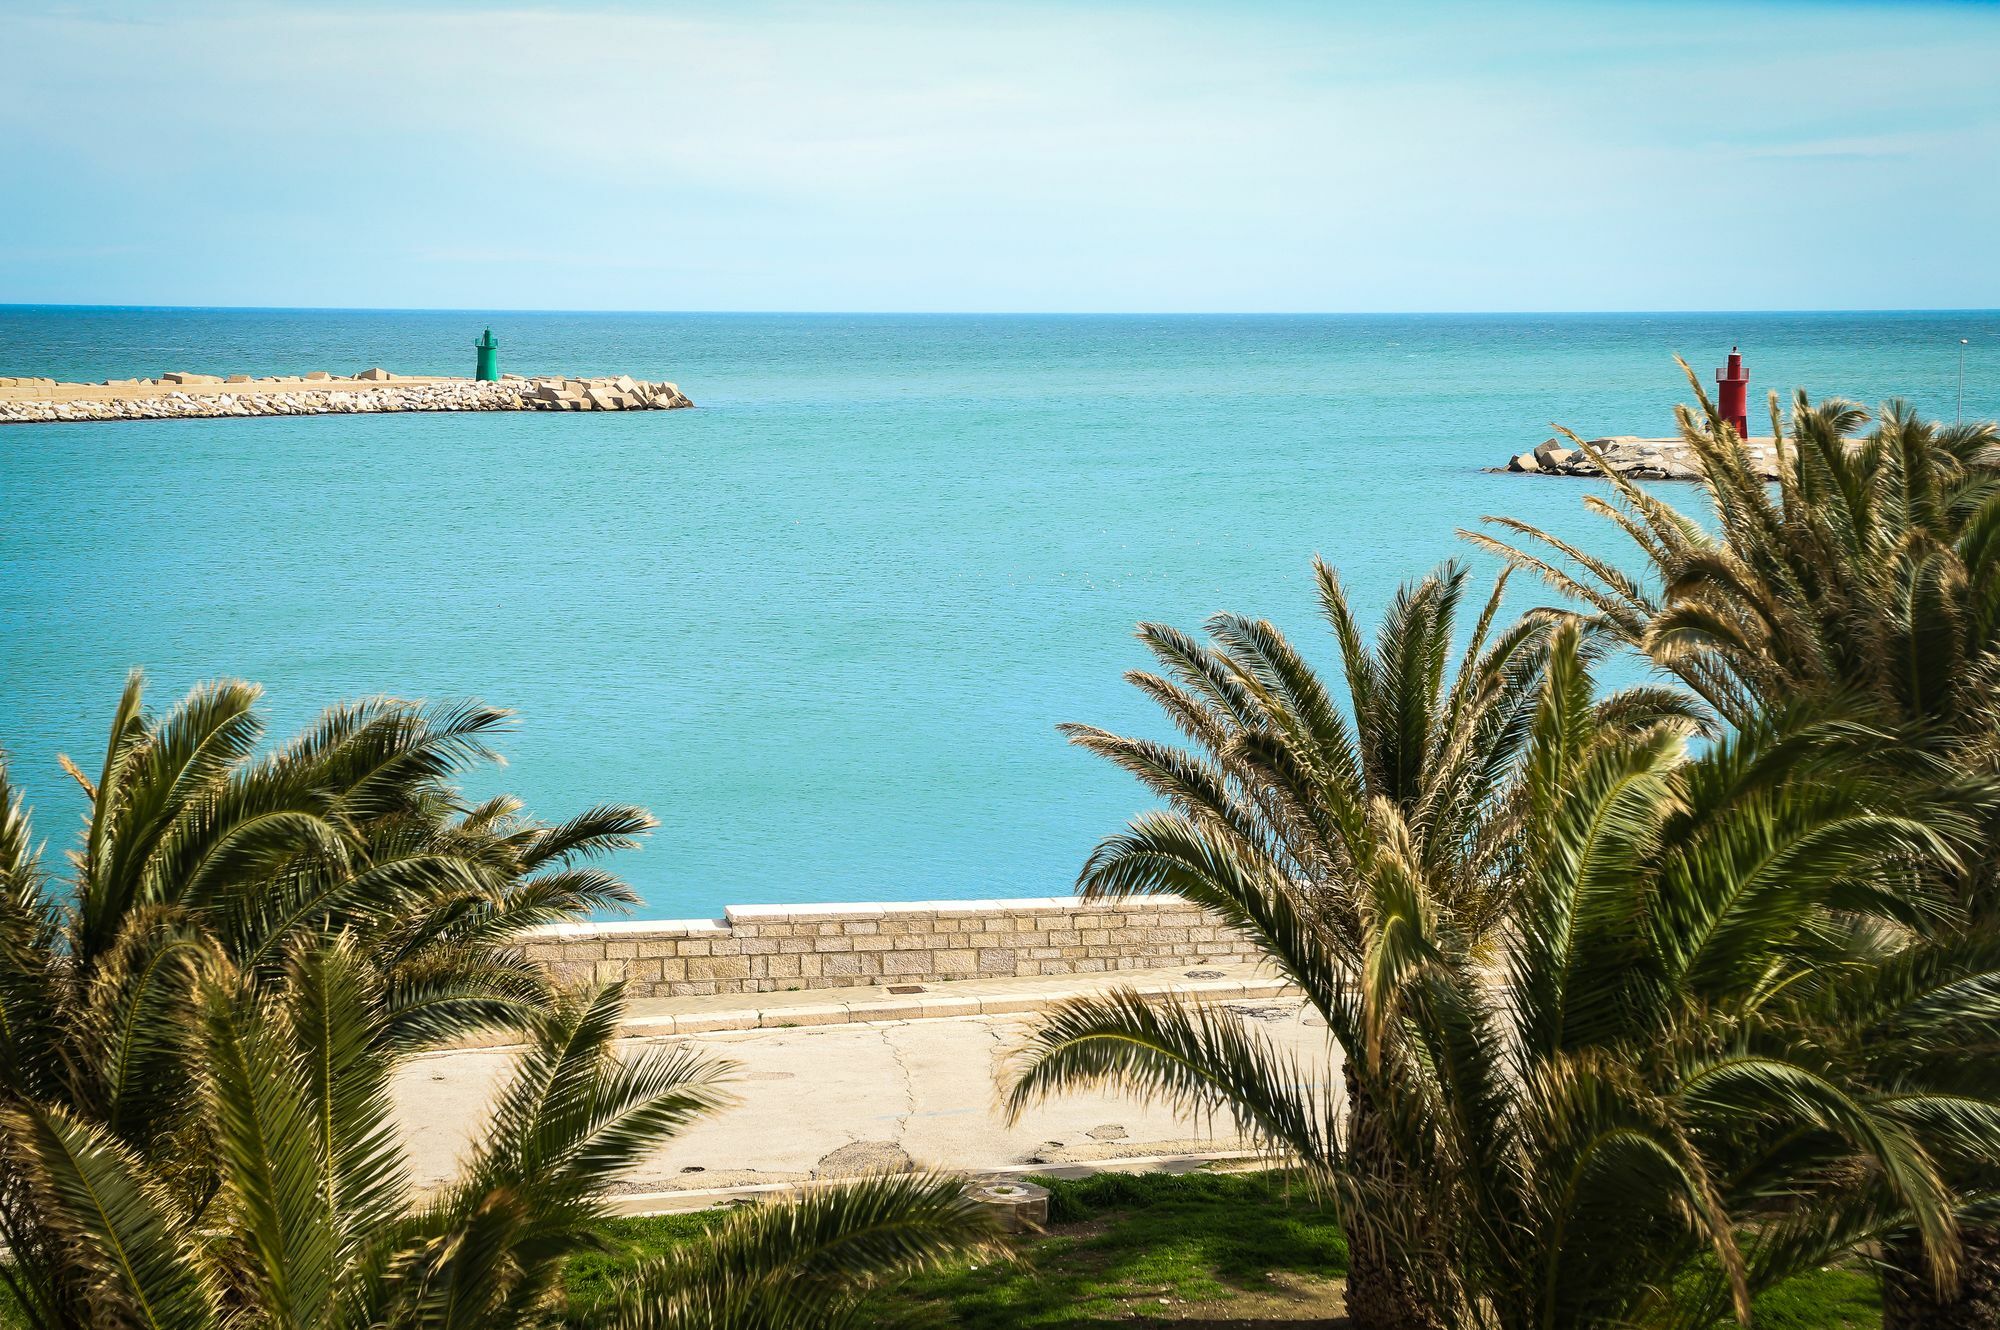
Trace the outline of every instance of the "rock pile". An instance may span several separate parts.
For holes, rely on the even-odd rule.
[[[589,410],[670,409],[694,405],[674,384],[639,382],[626,376],[581,380],[508,377],[497,382],[450,380],[398,382],[379,369],[356,376],[369,386],[275,386],[196,375],[163,375],[164,383],[107,384],[106,397],[65,400],[0,400],[0,424],[142,419],[242,417],[428,411]],[[0,380],[0,388],[31,392],[58,387],[52,380]],[[157,391],[167,386],[202,387],[205,391]],[[304,377],[315,382],[331,377],[320,371]]]
[[[1693,454],[1681,439],[1646,439],[1635,436],[1611,436],[1590,440],[1590,447],[1602,456],[1606,465],[1617,474],[1636,479],[1695,480],[1700,474]],[[1595,478],[1603,474],[1587,452],[1566,440],[1550,438],[1531,451],[1513,457],[1505,469],[1510,472]],[[1776,456],[1769,439],[1751,439],[1747,445],[1752,461],[1763,479],[1776,480]]]
[[[671,409],[693,405],[674,384],[636,381],[628,376],[621,375],[610,379],[591,379],[537,380],[523,403],[531,409],[567,410]]]

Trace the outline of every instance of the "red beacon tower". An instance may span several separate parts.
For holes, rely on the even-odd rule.
[[[1725,368],[1716,370],[1718,389],[1718,414],[1734,428],[1740,440],[1748,441],[1747,409],[1749,374],[1743,365],[1740,351],[1733,346]]]

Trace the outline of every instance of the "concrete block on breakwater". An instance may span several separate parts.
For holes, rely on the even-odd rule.
[[[602,410],[662,410],[694,405],[674,383],[637,380],[627,375],[591,378],[505,376],[497,382],[438,376],[399,375],[374,367],[350,377],[337,378],[325,371],[282,377],[223,376],[174,371],[146,380],[111,380],[97,384],[65,383],[46,378],[0,378],[0,424],[145,419],[245,417],[423,411]]]

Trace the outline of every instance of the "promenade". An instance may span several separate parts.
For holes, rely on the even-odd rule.
[[[1237,965],[1198,981],[1171,972],[976,981],[947,985],[942,995],[855,989],[735,996],[660,999],[633,1004],[624,1048],[682,1042],[739,1065],[732,1082],[737,1106],[703,1120],[634,1169],[612,1203],[625,1214],[679,1211],[878,1169],[935,1166],[976,1175],[1079,1174],[1105,1169],[1185,1169],[1248,1155],[1250,1147],[1226,1116],[1210,1121],[1112,1093],[1072,1095],[1038,1106],[1010,1125],[999,1107],[1009,1067],[1039,1010],[1073,996],[1125,983],[1154,996],[1169,992],[1224,1005],[1294,1055],[1316,1080],[1332,1075],[1325,1028],[1297,995],[1250,967]],[[401,1128],[419,1184],[434,1185],[450,1177],[512,1064],[507,1048],[439,1052],[406,1064],[395,1083]],[[833,1024],[792,1024],[787,1018],[837,1008],[843,1017]],[[709,1019],[733,1028],[666,1034],[665,1028],[697,1028]],[[962,1004],[921,1009],[923,997]],[[963,1004],[992,1008],[968,1015]],[[745,1011],[762,1023],[745,1027]]]

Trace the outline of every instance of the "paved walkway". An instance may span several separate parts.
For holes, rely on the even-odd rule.
[[[733,1086],[738,1106],[698,1124],[633,1170],[616,1200],[622,1210],[644,1212],[691,1208],[736,1195],[913,1162],[975,1173],[1091,1171],[1107,1167],[1173,1167],[1246,1149],[1229,1121],[1203,1122],[1114,1095],[1081,1095],[1050,1102],[1009,1126],[997,1107],[1007,1065],[1033,1022],[1032,1007],[1104,982],[1094,975],[1090,981],[1010,980],[946,985],[957,1000],[1016,1003],[1012,1009],[818,1024],[783,1021],[782,1015],[835,1004],[863,1014],[922,995],[847,990],[761,995],[757,1026],[670,1034],[649,1022],[695,1016],[719,998],[662,1000],[635,1011],[630,1045],[690,1043],[739,1065]],[[445,1052],[417,1060],[402,1071],[396,1089],[405,1136],[420,1183],[444,1181],[483,1119],[485,1106],[506,1073],[512,1054],[497,1048]],[[1299,1055],[1316,1084],[1329,1082],[1325,1030],[1297,997],[1270,996],[1277,986],[1250,973],[1193,981],[1176,971],[1180,985],[1206,984],[1205,998],[1224,1003]],[[1107,977],[1170,983],[1164,974]]]
[[[1177,994],[1204,1000],[1279,996],[1288,986],[1265,968],[1245,964],[1191,964],[1183,967],[1046,977],[1013,977],[689,997],[636,999],[628,1003],[625,1028],[635,1035],[691,1034],[763,1028],[790,1028],[870,1021],[897,1021],[975,1015],[997,1015],[1037,1011],[1073,996],[1130,987],[1150,997]],[[466,1047],[497,1045],[505,1037],[468,1041]]]

